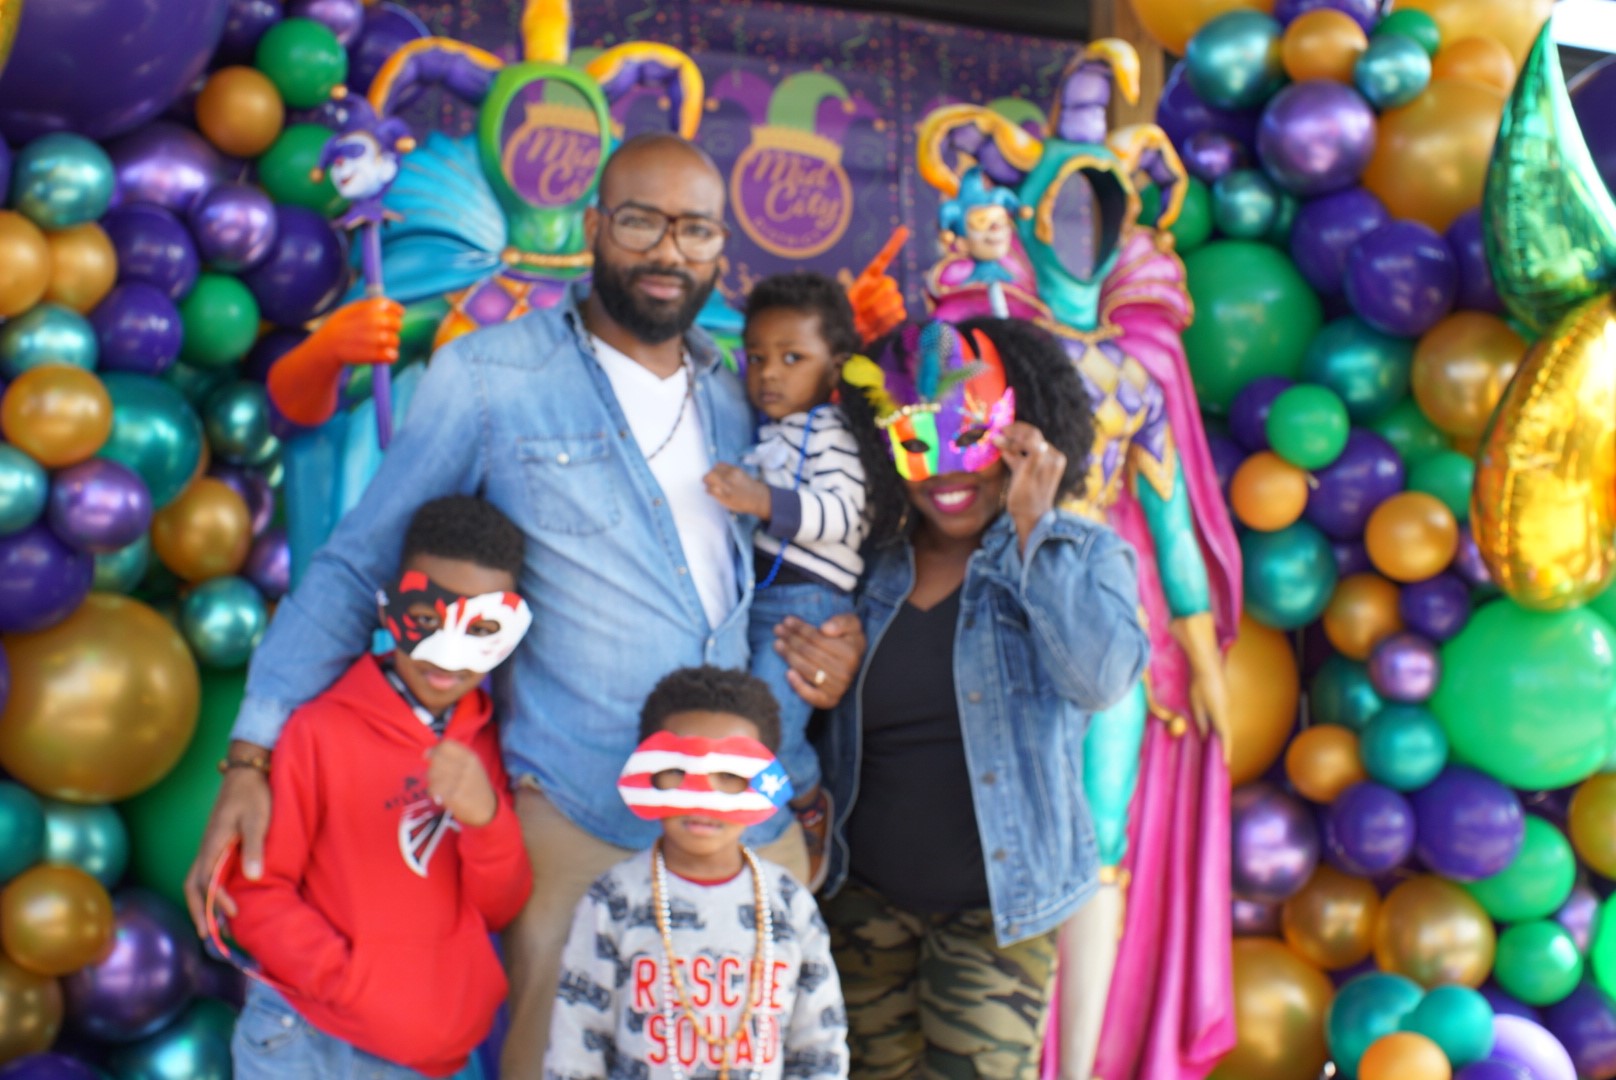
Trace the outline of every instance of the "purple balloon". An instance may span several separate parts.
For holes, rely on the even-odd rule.
[[[241,277],[258,301],[264,320],[285,325],[298,325],[326,311],[341,295],[348,278],[346,242],[324,217],[310,210],[293,206],[277,206],[278,236],[268,259]]]
[[[1599,895],[1587,884],[1578,882],[1567,901],[1555,915],[1555,919],[1570,935],[1579,952],[1587,954],[1591,947],[1601,902]]]
[[[258,536],[268,527],[274,512],[274,493],[265,477],[260,473],[243,467],[225,464],[215,464],[209,468],[208,475],[225,483],[243,497],[249,511],[252,535]]]
[[[0,645],[0,712],[2,714],[8,700],[11,681],[11,675],[9,661],[2,645]],[[4,770],[0,768],[0,776],[4,776]]]
[[[1358,876],[1374,876],[1391,870],[1405,862],[1413,851],[1416,829],[1414,812],[1408,801],[1397,792],[1377,783],[1364,781],[1347,788],[1326,809],[1324,843],[1331,862],[1339,868]]]
[[[243,1007],[247,978],[237,966],[204,957],[197,970],[196,981],[196,991],[199,995],[219,999],[238,1011]]]
[[[1190,174],[1209,185],[1247,164],[1247,153],[1244,147],[1230,136],[1219,132],[1203,131],[1190,136],[1183,145],[1181,154],[1182,160]]]
[[[275,362],[309,336],[305,331],[288,328],[277,328],[271,330],[259,338],[246,358],[242,373],[243,377],[260,382],[267,381],[269,371]]]
[[[1231,905],[1231,919],[1234,937],[1279,937],[1281,933],[1281,904],[1265,903],[1234,898]]]
[[[1416,704],[1426,702],[1434,693],[1441,676],[1440,656],[1433,642],[1418,634],[1404,631],[1387,637],[1376,645],[1369,658],[1368,667],[1371,682],[1384,701]]]
[[[1402,588],[1399,603],[1402,620],[1407,628],[1437,642],[1445,642],[1457,634],[1468,621],[1471,611],[1469,587],[1457,574],[1443,573],[1423,581],[1407,584]]]
[[[1332,550],[1337,563],[1338,577],[1342,578],[1355,574],[1373,571],[1373,566],[1363,542],[1349,541],[1332,541]]]
[[[159,374],[174,364],[183,340],[183,326],[176,306],[165,292],[153,285],[140,281],[129,281],[115,287],[89,317],[98,337],[101,369],[152,375]]]
[[[268,29],[284,17],[280,0],[228,0],[226,20],[219,47],[215,55],[215,63],[222,65],[252,63],[258,41]]]
[[[1453,567],[1465,581],[1473,587],[1490,586],[1492,582],[1491,575],[1479,550],[1469,523],[1465,522],[1459,525],[1459,541]]]
[[[1550,1032],[1537,1023],[1515,1016],[1501,1015],[1494,1018],[1494,1047],[1488,1060],[1520,1066],[1533,1080],[1576,1080],[1577,1073],[1570,1056]]]
[[[143,535],[150,525],[153,509],[150,495],[141,479],[134,471],[115,461],[93,458],[57,472],[53,476],[47,515],[52,530],[65,541],[93,553],[108,553],[123,548]]]
[[[292,0],[287,8],[287,16],[311,19],[330,29],[344,47],[349,47],[357,38],[366,18],[361,0]]]
[[[1501,314],[1504,308],[1496,289],[1485,250],[1480,208],[1463,212],[1449,227],[1443,237],[1454,255],[1458,271],[1458,285],[1455,301],[1456,308]]]
[[[1226,498],[1230,479],[1245,457],[1243,450],[1230,436],[1217,432],[1207,432],[1207,442],[1217,479]]]
[[[270,255],[277,236],[277,216],[274,204],[267,193],[257,186],[238,182],[220,183],[200,198],[190,212],[189,222],[200,257],[213,268],[229,273],[244,272]]]
[[[30,632],[40,630],[60,622],[76,609],[90,590],[94,572],[94,556],[66,544],[51,531],[44,522],[36,522],[26,529],[0,538],[0,632]]]
[[[1514,1016],[1537,1023],[1542,1019],[1537,1009],[1522,1002],[1505,992],[1496,982],[1488,980],[1478,990],[1487,1000],[1496,1015]]]
[[[11,148],[0,138],[0,192],[9,192],[12,173],[13,157]]]
[[[1301,889],[1316,867],[1319,855],[1319,834],[1311,811],[1299,800],[1263,782],[1238,787],[1231,795],[1232,869],[1232,891],[1235,896],[1256,902],[1280,903]]]
[[[1611,117],[1616,114],[1616,58],[1607,58],[1580,73],[1569,86],[1574,111],[1597,169],[1612,193],[1616,195],[1616,125],[1611,124]]]
[[[1427,866],[1444,876],[1460,881],[1475,881],[1503,871],[1519,853],[1524,840],[1525,820],[1520,800],[1508,787],[1479,771],[1463,766],[1449,765],[1430,784],[1411,795],[1416,818],[1416,853]]]
[[[1275,399],[1282,393],[1294,385],[1293,381],[1282,376],[1262,376],[1246,384],[1231,402],[1228,419],[1231,434],[1247,451],[1256,452],[1269,449],[1269,442],[1265,428],[1267,418]]]
[[[201,960],[194,929],[184,915],[167,901],[143,889],[129,888],[114,897],[115,931],[111,950],[102,961],[63,979],[67,1024],[75,1032],[105,1042],[130,1042],[157,1031],[182,1010],[193,994],[195,973]]]
[[[140,203],[120,206],[104,217],[101,224],[114,246],[117,255],[119,281],[124,282],[140,282],[154,286],[173,301],[182,298],[194,285],[200,269],[199,259],[189,232],[181,221],[167,210],[154,204]]]
[[[1489,1060],[1470,1063],[1455,1073],[1455,1080],[1534,1080],[1524,1068],[1508,1062]]]
[[[1402,490],[1405,474],[1403,463],[1391,444],[1375,433],[1353,428],[1341,455],[1331,465],[1313,474],[1316,484],[1309,492],[1304,517],[1333,540],[1356,540],[1363,535],[1370,515],[1381,502]]]
[[[1259,116],[1255,110],[1226,110],[1209,105],[1196,94],[1189,81],[1187,64],[1180,62],[1169,73],[1157,106],[1156,119],[1176,147],[1184,148],[1192,136],[1201,132],[1216,132],[1227,136],[1248,147],[1254,144]]]
[[[1291,232],[1289,246],[1293,259],[1302,275],[1315,290],[1324,295],[1340,295],[1343,289],[1347,253],[1361,238],[1390,221],[1390,215],[1377,196],[1360,187],[1353,187],[1302,203],[1298,211]]]
[[[1272,16],[1283,25],[1287,25],[1301,15],[1314,10],[1334,10],[1349,15],[1367,32],[1373,29],[1379,18],[1377,0],[1277,0]]]
[[[282,528],[270,528],[257,538],[250,551],[242,572],[269,600],[278,600],[288,592],[290,587],[290,553],[286,530]]]
[[[118,180],[114,205],[142,202],[154,203],[182,215],[188,212],[199,198],[223,177],[224,163],[217,151],[199,133],[167,121],[152,124],[119,140],[109,148]]]
[[[1345,282],[1346,296],[1360,318],[1382,332],[1403,337],[1419,337],[1451,311],[1458,284],[1458,266],[1446,242],[1435,231],[1420,223],[1402,220],[1390,222],[1364,237],[1348,252]]]
[[[17,1059],[0,1068],[0,1080],[98,1080],[99,1074],[90,1066],[79,1059],[56,1053],[39,1053]]]
[[[1375,111],[1355,89],[1333,81],[1313,80],[1290,85],[1278,93],[1265,107],[1258,128],[1257,153],[1268,173],[1279,185],[1294,194],[1307,197],[1331,193],[1352,186],[1366,168],[1375,147]]]
[[[100,141],[133,129],[157,115],[202,73],[220,38],[226,14],[226,0],[76,0],[64,1],[25,4],[16,32],[23,48],[13,50],[0,81],[0,128],[14,142],[26,141],[49,132],[69,130]]]
[[[1577,1075],[1585,1080],[1609,1080],[1616,1075],[1616,1015],[1600,991],[1590,983],[1584,982],[1559,1002],[1543,1009],[1544,1025],[1567,1051],[1576,1069]]]

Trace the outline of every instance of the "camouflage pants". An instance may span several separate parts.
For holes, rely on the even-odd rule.
[[[987,909],[944,916],[915,914],[895,907],[872,890],[850,883],[823,906],[847,1005],[853,1080],[897,1080],[916,1076],[934,1080],[1037,1080],[1056,956],[1055,932],[1007,947],[998,946]]]

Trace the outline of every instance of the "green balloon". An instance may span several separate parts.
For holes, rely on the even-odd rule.
[[[1202,100],[1217,107],[1235,109],[1257,106],[1274,94],[1286,80],[1281,55],[1282,28],[1276,20],[1259,12],[1236,9],[1206,23],[1190,40],[1185,55],[1186,71],[1191,87]]]
[[[149,491],[155,508],[162,508],[180,494],[196,473],[202,451],[203,425],[181,394],[155,377],[111,371],[100,376],[114,404],[112,432],[98,455],[127,466],[139,475]]]
[[[314,108],[329,100],[334,90],[346,81],[348,69],[348,56],[335,34],[323,24],[308,18],[286,18],[268,29],[259,40],[255,56],[256,66],[275,84],[286,104],[294,108]]]
[[[332,136],[330,129],[314,124],[297,124],[288,126],[258,161],[259,181],[277,204],[300,206],[333,217],[347,204],[337,192],[329,176],[325,174],[318,180],[313,177],[325,144]]]
[[[1340,1075],[1347,1080],[1353,1080],[1363,1055],[1370,1045],[1383,1036],[1397,1031],[1402,1021],[1422,999],[1423,990],[1411,980],[1399,975],[1376,972],[1354,978],[1341,987],[1328,1008],[1325,1027],[1328,1047]]]
[[[1273,225],[1263,237],[1264,241],[1283,250],[1289,251],[1289,241],[1295,220],[1300,208],[1300,201],[1291,193],[1281,190],[1279,194],[1279,202]]]
[[[1406,465],[1410,465],[1449,448],[1448,439],[1422,414],[1413,398],[1407,396],[1372,424],[1372,430],[1391,444]]]
[[[1614,627],[1616,627],[1616,583],[1614,583],[1587,603],[1588,609],[1597,613]]]
[[[1517,857],[1502,871],[1492,876],[1463,885],[1494,920],[1510,923],[1549,918],[1557,912],[1569,898],[1576,881],[1577,865],[1573,850],[1566,836],[1550,822],[1533,815],[1526,815],[1523,845]]]
[[[1302,379],[1327,387],[1340,397],[1353,423],[1366,424],[1381,418],[1408,395],[1415,342],[1381,333],[1355,317],[1348,316],[1326,324],[1309,345],[1301,369]]]
[[[1277,222],[1281,202],[1279,189],[1262,171],[1253,169],[1231,171],[1217,180],[1211,188],[1213,222],[1219,232],[1232,239],[1255,240],[1265,237]]]
[[[1584,962],[1569,932],[1556,921],[1540,920],[1510,926],[1498,938],[1494,972],[1495,979],[1505,991],[1521,1001],[1534,1006],[1545,1006],[1561,1001],[1575,989],[1583,974]]]
[[[219,460],[251,466],[262,464],[278,448],[278,441],[271,428],[269,399],[264,386],[256,382],[236,380],[218,389],[207,398],[202,410],[205,430],[212,450]]]
[[[1475,767],[1510,786],[1525,790],[1555,789],[1579,782],[1594,772],[1609,755],[1612,745],[1612,696],[1616,691],[1616,660],[1611,656],[1616,633],[1604,619],[1584,608],[1560,612],[1529,611],[1504,598],[1479,609],[1462,631],[1442,647],[1443,677],[1430,705],[1445,729],[1455,760]]]
[[[1210,239],[1212,231],[1211,196],[1207,185],[1196,177],[1188,181],[1185,198],[1179,217],[1169,229],[1175,240],[1177,250],[1182,257],[1201,247]]]
[[[1379,711],[1363,729],[1360,742],[1360,755],[1365,769],[1372,778],[1399,792],[1411,792],[1427,785],[1440,773],[1448,759],[1448,741],[1436,719],[1422,705],[1392,704]]]
[[[1610,897],[1601,903],[1595,926],[1595,934],[1590,951],[1589,962],[1596,983],[1607,996],[1616,997],[1616,897]]]
[[[179,358],[182,362],[205,367],[222,367],[235,363],[245,356],[257,337],[260,319],[259,307],[250,290],[239,279],[221,274],[204,272],[179,304],[184,336]]]
[[[1214,413],[1224,413],[1240,389],[1256,377],[1274,375],[1296,379],[1304,354],[1323,322],[1320,301],[1288,256],[1266,243],[1233,240],[1209,243],[1185,257],[1189,291],[1195,305],[1196,319],[1182,335],[1201,406]]]
[[[1411,466],[1408,472],[1407,490],[1431,494],[1449,507],[1457,520],[1463,522],[1469,519],[1471,494],[1475,471],[1475,461],[1461,453],[1449,450],[1429,456]]]
[[[1309,706],[1315,722],[1342,726],[1361,733],[1373,719],[1383,711],[1383,702],[1373,685],[1366,664],[1353,661],[1337,654],[1329,657],[1314,675],[1309,684]]]
[[[221,782],[216,765],[227,753],[232,728],[244,694],[245,672],[201,670],[201,703],[197,730],[180,761],[158,785],[121,805],[131,838],[131,867],[134,880],[184,908],[183,886]]]
[[[95,556],[95,563],[93,587],[95,591],[129,594],[139,585],[151,562],[152,551],[148,534],[142,534],[136,541],[115,551]]]
[[[44,852],[45,838],[45,818],[40,800],[30,790],[12,782],[0,781],[0,882],[5,882],[38,862]]]
[[[1338,570],[1330,543],[1320,531],[1304,521],[1274,532],[1247,531],[1239,538],[1243,559],[1243,593],[1247,610],[1257,621],[1277,630],[1297,630],[1322,615],[1337,584]]]
[[[94,877],[110,890],[120,882],[128,864],[129,846],[127,829],[116,809],[107,805],[81,805],[42,799],[46,829],[44,862],[71,865]]]
[[[1328,388],[1310,385],[1298,385],[1285,390],[1273,402],[1265,423],[1265,431],[1272,450],[1282,458],[1299,468],[1311,470],[1324,468],[1334,462],[1344,449],[1350,430],[1350,423],[1346,409],[1340,398]]]
[[[1401,1030],[1427,1036],[1441,1048],[1455,1070],[1467,1064],[1482,1060],[1490,1054],[1494,1041],[1493,1023],[1494,1011],[1485,997],[1477,991],[1463,986],[1447,985],[1431,989],[1402,1021]]]
[[[1425,12],[1413,9],[1400,9],[1387,15],[1376,24],[1372,36],[1395,34],[1414,38],[1430,56],[1434,57],[1441,47],[1441,32],[1435,20]]]
[[[1430,83],[1432,71],[1432,58],[1418,41],[1405,35],[1377,33],[1355,63],[1352,80],[1360,93],[1378,110],[1384,111],[1408,104],[1420,95]]]

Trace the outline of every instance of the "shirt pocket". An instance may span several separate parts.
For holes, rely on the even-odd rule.
[[[518,458],[532,504],[532,519],[538,531],[574,535],[594,535],[618,525],[622,519],[621,499],[607,435],[603,433],[525,438],[517,440]]]
[[[1016,604],[1004,597],[995,600],[994,631],[996,648],[1007,687],[1016,695],[1033,696],[1037,694],[1037,682],[1032,651],[1031,630],[1026,613]]]

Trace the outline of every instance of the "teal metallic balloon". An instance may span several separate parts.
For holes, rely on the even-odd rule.
[[[0,536],[9,535],[26,528],[39,518],[48,497],[49,483],[45,470],[28,455],[8,444],[0,444]]]
[[[1348,413],[1340,398],[1329,388],[1304,384],[1287,388],[1273,401],[1264,428],[1272,450],[1284,460],[1304,470],[1321,469],[1333,463],[1343,453],[1350,431]]]
[[[1449,750],[1447,738],[1435,717],[1421,705],[1392,704],[1379,711],[1363,729],[1360,739],[1360,756],[1365,769],[1371,778],[1397,791],[1412,792],[1432,782],[1447,763]]]
[[[1295,219],[1300,209],[1300,200],[1289,192],[1278,189],[1279,201],[1273,224],[1262,238],[1266,242],[1284,250],[1289,250],[1289,242]]]
[[[1205,24],[1189,42],[1185,58],[1190,86],[1208,104],[1227,109],[1250,108],[1261,104],[1276,92],[1286,80],[1281,58],[1282,27],[1273,18],[1255,11],[1237,10],[1222,15]]]
[[[180,616],[181,630],[200,662],[214,668],[229,669],[243,665],[262,638],[268,622],[267,604],[259,590],[244,578],[229,576],[209,580],[195,587],[182,601]]]
[[[228,369],[212,369],[184,363],[174,363],[156,377],[180,392],[195,410],[200,413],[205,402],[233,380],[234,372]]]
[[[1231,171],[1216,181],[1211,190],[1213,222],[1219,232],[1230,239],[1255,240],[1263,238],[1273,229],[1278,217],[1281,201],[1279,189],[1262,171],[1253,169]]]
[[[1578,875],[1577,860],[1570,842],[1561,830],[1546,820],[1530,814],[1525,817],[1525,833],[1520,851],[1512,862],[1497,874],[1463,885],[1494,920],[1509,923],[1553,917],[1569,899]]]
[[[1460,522],[1467,521],[1470,513],[1470,500],[1475,472],[1475,461],[1460,452],[1448,450],[1431,455],[1411,465],[1407,475],[1407,490],[1427,493],[1443,502]]]
[[[1494,972],[1496,980],[1505,992],[1530,1005],[1543,1006],[1554,1004],[1568,996],[1580,982],[1584,969],[1584,960],[1568,930],[1556,921],[1541,920],[1509,926],[1498,938]]]
[[[263,384],[236,380],[214,391],[206,400],[202,408],[203,423],[210,447],[218,460],[251,466],[262,464],[278,447],[278,441],[272,431],[269,399]]]
[[[112,890],[121,880],[129,862],[129,839],[127,829],[118,811],[110,805],[81,805],[45,799],[43,803],[45,823],[45,839],[44,862],[76,866]]]
[[[1420,95],[1431,82],[1432,58],[1415,39],[1399,34],[1376,34],[1354,65],[1353,81],[1359,91],[1377,110],[1385,111],[1408,104]]]
[[[1329,388],[1341,399],[1351,420],[1357,425],[1377,421],[1408,395],[1415,342],[1381,333],[1355,317],[1349,316],[1328,323],[1313,340],[1304,356],[1301,373],[1304,380]]]
[[[202,423],[180,392],[151,376],[114,372],[101,377],[113,402],[113,423],[111,433],[99,456],[120,462],[135,471],[145,483],[156,509],[165,506],[180,494],[196,472],[202,452],[203,434]]]
[[[1429,55],[1434,57],[1441,47],[1441,31],[1435,20],[1426,12],[1410,8],[1390,12],[1376,24],[1371,36],[1401,35],[1415,39]]]
[[[230,1046],[235,1014],[226,1004],[213,999],[199,999],[166,1028],[135,1043],[117,1048],[109,1054],[108,1063],[117,1080],[232,1080]]]
[[[0,781],[0,883],[8,881],[40,860],[45,848],[45,816],[40,800],[28,789],[12,782]]]
[[[125,547],[112,552],[95,556],[94,580],[92,588],[96,591],[129,594],[140,584],[151,563],[152,553],[149,535],[144,535]]]
[[[11,205],[43,229],[56,230],[96,220],[109,208],[115,185],[114,167],[107,153],[93,141],[75,134],[60,132],[42,136],[27,144],[17,155],[12,171],[11,188]]]
[[[1373,431],[1391,444],[1407,466],[1449,449],[1447,437],[1426,418],[1411,396],[1399,402],[1371,425]]]
[[[1361,733],[1383,709],[1383,702],[1373,684],[1366,665],[1334,654],[1326,660],[1312,678],[1309,685],[1309,706],[1314,720],[1319,723],[1336,724]]]
[[[1494,1011],[1487,999],[1477,991],[1463,986],[1447,985],[1432,988],[1403,1020],[1401,1030],[1423,1035],[1435,1042],[1448,1058],[1454,1070],[1487,1057],[1492,1050],[1494,1039],[1493,1025]]]
[[[1336,586],[1338,571],[1331,545],[1321,532],[1304,521],[1274,532],[1247,531],[1239,538],[1243,559],[1243,593],[1247,611],[1260,623],[1279,630],[1297,630],[1322,615]]]
[[[1325,1025],[1327,1044],[1340,1076],[1353,1080],[1362,1057],[1370,1045],[1383,1036],[1397,1031],[1401,1023],[1422,999],[1424,992],[1419,985],[1402,976],[1388,973],[1371,973],[1352,979],[1337,992],[1327,1012]]]
[[[49,303],[41,303],[0,327],[0,376],[11,379],[32,368],[48,364],[64,364],[94,371],[99,358],[99,343],[91,323],[81,315],[65,306]]]

